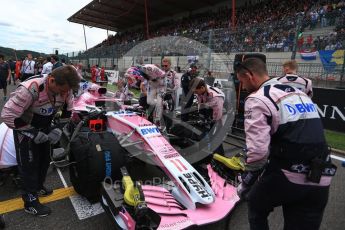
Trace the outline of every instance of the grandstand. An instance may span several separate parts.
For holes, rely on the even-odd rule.
[[[266,54],[270,76],[281,76],[281,62],[295,56],[300,66],[299,73],[313,79],[316,83],[320,80],[337,80],[335,86],[341,86],[343,82],[344,70],[344,56],[345,38],[345,0],[332,0],[328,1],[312,0],[273,0],[237,1],[234,8],[235,1],[195,1],[151,0],[153,1],[135,0],[128,1],[120,0],[94,0],[70,17],[69,21],[95,27],[116,31],[117,35],[111,36],[94,47],[85,51],[79,51],[66,54],[73,62],[82,62],[87,66],[98,64],[107,68],[117,65],[120,70],[127,68],[130,64],[138,64],[137,59],[147,63],[160,63],[161,56],[172,56],[174,65],[184,69],[188,65],[187,56],[199,56],[203,66],[215,72],[232,72],[232,63],[236,53],[245,52],[261,52]],[[314,60],[304,60],[299,53],[308,52],[320,50],[338,50],[335,64],[332,68],[328,68],[318,52],[314,52],[315,56]],[[142,50],[130,59],[127,52],[142,42],[162,36],[169,36],[170,43],[164,45],[151,42],[149,49],[141,47],[151,52],[145,54]],[[190,47],[188,42],[176,49],[168,50],[176,43],[177,36],[194,40],[200,43]],[[226,68],[218,62],[225,63]]]

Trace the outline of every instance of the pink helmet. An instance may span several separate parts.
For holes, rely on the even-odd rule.
[[[141,71],[140,71],[139,67],[133,66],[129,68],[124,75],[127,79],[129,78],[135,80],[133,79],[138,80],[138,79],[142,80],[143,76]]]
[[[150,80],[153,80],[158,78],[162,78],[165,76],[165,72],[156,66],[152,64],[145,64],[145,65],[134,67],[130,67],[126,72],[124,76],[128,79],[129,78],[131,78],[133,80],[143,80],[143,78]]]
[[[147,75],[149,80],[153,80],[159,78],[164,78],[165,76],[165,72],[155,65],[151,64],[146,64],[140,67],[141,71]]]
[[[88,89],[89,93],[90,93],[95,96],[101,96],[106,94],[107,90],[105,87],[102,87],[94,83],[91,83],[91,85]]]

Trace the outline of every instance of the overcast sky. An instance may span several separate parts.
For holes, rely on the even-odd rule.
[[[59,48],[59,53],[63,53],[82,50],[85,50],[85,46],[83,28],[81,24],[72,23],[66,20],[80,9],[92,1],[90,0],[9,0],[11,1],[1,0],[0,27],[0,46],[4,47],[13,48],[19,50],[30,50],[49,54],[53,52],[55,48]],[[107,38],[107,31],[102,29],[92,28],[85,26],[87,45],[90,48]],[[114,33],[109,31],[109,34]]]

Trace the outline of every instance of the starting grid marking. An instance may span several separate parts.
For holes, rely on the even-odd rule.
[[[342,162],[345,161],[345,158],[334,155],[331,155],[331,158],[338,160]]]
[[[85,198],[75,193],[75,194],[69,197],[72,204],[79,219],[80,220],[86,219],[90,217],[95,216],[104,212],[104,210],[101,205],[100,202],[93,204],[92,204]],[[57,168],[57,171],[62,182],[65,188],[67,188],[68,187],[66,182],[59,168]]]
[[[72,195],[74,196],[70,196],[70,199],[77,215],[80,221],[81,220],[86,219],[100,214],[104,212],[104,210],[101,205],[100,202],[93,204],[92,204],[86,200],[87,199],[79,195]]]

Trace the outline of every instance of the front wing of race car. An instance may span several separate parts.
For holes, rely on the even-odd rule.
[[[181,209],[182,207],[177,207],[169,204],[175,204],[173,196],[165,188],[154,186],[144,186],[143,188],[146,201],[149,207],[161,216],[161,221],[158,229],[166,230],[181,229],[194,225],[198,225],[198,226],[212,223],[221,220],[228,215],[229,212],[234,208],[235,204],[239,201],[239,197],[237,195],[236,188],[232,185],[228,183],[215,172],[209,164],[208,166],[208,171],[211,181],[211,185],[216,195],[213,203],[206,205],[199,205],[195,210],[189,209]]]
[[[195,210],[186,208],[177,201],[168,189],[160,186],[144,185],[142,187],[143,192],[147,206],[153,211],[160,216],[160,222],[157,229],[166,230],[184,229],[191,226],[201,226],[219,221],[226,217],[232,210],[235,206],[239,199],[236,191],[236,187],[226,181],[215,172],[212,167],[208,164],[208,172],[210,179],[211,186],[215,193],[215,199],[212,204],[202,205],[198,205]],[[103,198],[103,206],[108,213],[110,213],[117,225],[123,229],[136,230],[136,217],[131,215],[131,212],[126,207],[123,200],[123,194],[121,194],[120,189],[105,185],[102,192]]]

